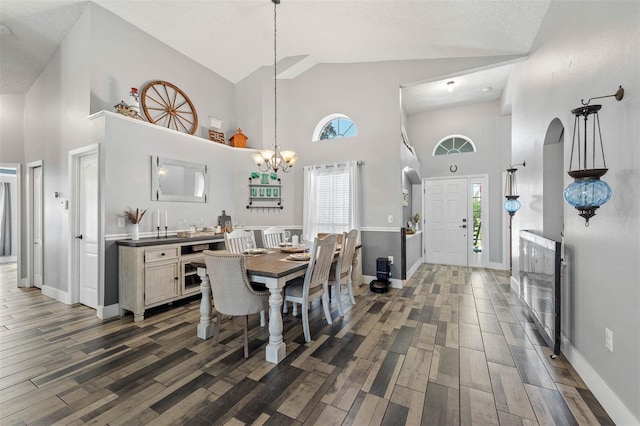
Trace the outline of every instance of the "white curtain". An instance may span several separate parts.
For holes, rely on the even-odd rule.
[[[337,163],[304,167],[304,183],[303,238],[312,242],[318,233],[340,233],[354,229],[360,229],[360,194],[359,161],[349,161],[344,163]]]
[[[0,182],[0,256],[11,256],[11,204],[10,183],[8,182]]]

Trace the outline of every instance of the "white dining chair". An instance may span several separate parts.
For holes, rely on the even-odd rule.
[[[342,285],[346,287],[351,302],[354,306],[356,303],[353,293],[352,282],[352,269],[353,259],[357,242],[358,232],[355,228],[351,231],[343,233],[340,254],[337,263],[331,269],[329,279],[329,286],[333,286],[333,297],[337,300],[338,308],[340,315],[344,315],[341,294]]]
[[[284,299],[291,302],[301,304],[303,329],[306,343],[311,341],[308,313],[310,301],[320,297],[322,298],[322,303],[326,319],[328,324],[333,324],[329,310],[328,289],[328,282],[329,274],[337,246],[337,236],[334,234],[321,239],[316,238],[310,252],[310,257],[309,264],[303,280],[295,280],[287,284],[284,290],[285,294]]]
[[[210,280],[214,306],[217,312],[217,319],[215,327],[215,342],[218,343],[220,332],[222,315],[244,316],[244,357],[248,358],[249,354],[248,339],[248,315],[264,311],[268,305],[269,290],[258,290],[251,286],[247,278],[247,274],[243,254],[216,253],[205,249],[203,253],[205,262]]]
[[[231,253],[242,253],[246,251],[250,248],[256,248],[255,236],[253,231],[249,230],[235,230],[229,233],[225,233],[224,235],[226,250]]]
[[[254,232],[250,230],[236,230],[224,234],[225,244],[226,250],[231,253],[243,253],[250,249],[255,249],[256,245]],[[260,325],[265,327],[266,321],[266,314],[264,310],[260,312]]]
[[[262,236],[263,246],[266,248],[271,248],[278,247],[283,241],[284,229],[279,227],[270,227],[262,231]]]

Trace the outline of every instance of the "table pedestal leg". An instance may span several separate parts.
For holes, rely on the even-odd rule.
[[[200,322],[197,327],[197,336],[202,339],[208,339],[212,337],[214,332],[214,327],[211,321],[212,307],[211,297],[212,297],[210,282],[208,277],[206,268],[198,267],[197,269],[197,273],[201,280],[201,284],[200,286],[202,294],[200,308]]]
[[[278,363],[284,359],[286,355],[286,346],[282,337],[283,326],[282,317],[280,311],[283,299],[281,289],[277,288],[269,288],[270,292],[269,303],[269,342],[266,348],[266,361],[274,363]]]

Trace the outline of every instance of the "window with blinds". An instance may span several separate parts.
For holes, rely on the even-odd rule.
[[[349,230],[349,222],[351,214],[350,174],[348,170],[335,170],[330,174],[321,174],[314,176],[314,187],[312,204],[315,208],[316,212],[316,220],[317,232],[326,233],[339,233]]]

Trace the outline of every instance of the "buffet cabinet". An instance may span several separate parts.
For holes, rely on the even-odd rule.
[[[173,302],[200,293],[200,280],[193,262],[204,262],[203,250],[224,250],[224,242],[223,238],[193,240],[188,238],[169,239],[143,239],[136,241],[126,240],[118,241],[119,287],[120,310],[121,316],[125,310],[134,314],[134,322],[142,322],[146,310],[153,307]]]

